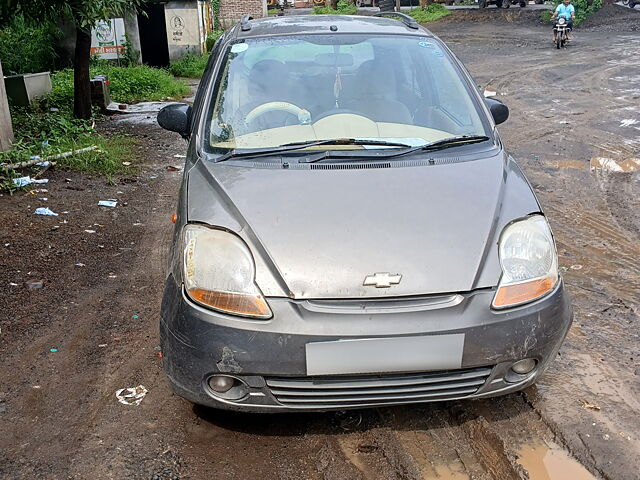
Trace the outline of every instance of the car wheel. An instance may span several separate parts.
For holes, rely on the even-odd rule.
[[[496,0],[496,7],[498,8],[502,8],[503,6],[503,0]]]
[[[479,8],[484,9],[482,8],[486,8],[486,0],[479,0]]]
[[[527,2],[523,1],[521,1],[520,0],[519,5],[521,8],[525,8],[527,6]]]

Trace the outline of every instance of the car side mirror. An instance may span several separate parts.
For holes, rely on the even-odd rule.
[[[509,109],[505,104],[498,100],[491,98],[484,98],[485,102],[491,113],[493,118],[496,125],[503,123],[508,119],[509,115]]]
[[[158,124],[164,129],[178,133],[184,138],[188,138],[190,135],[192,111],[192,107],[186,104],[177,103],[169,105],[160,110],[157,117]]]

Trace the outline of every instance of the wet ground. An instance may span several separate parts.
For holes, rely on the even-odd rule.
[[[499,131],[531,181],[555,231],[564,278],[574,299],[575,323],[556,361],[538,384],[521,393],[495,399],[334,413],[260,416],[233,414],[193,406],[172,394],[162,372],[158,335],[158,319],[163,273],[180,173],[166,168],[180,163],[186,146],[177,136],[160,131],[144,113],[141,122],[110,119],[101,129],[127,133],[138,140],[138,173],[112,182],[71,172],[49,171],[47,191],[0,197],[0,331],[0,478],[244,479],[256,476],[267,479],[387,479],[572,480],[577,479],[638,480],[640,468],[640,362],[638,350],[640,289],[640,37],[633,32],[578,31],[567,50],[557,51],[552,47],[549,29],[518,18],[505,20],[501,13],[485,20],[452,24],[450,19],[430,27],[447,41],[483,87],[493,91],[511,107],[511,117]],[[138,406],[125,406],[116,401],[115,390],[141,384],[150,391]],[[44,195],[59,218],[33,216]],[[117,208],[97,207],[98,200],[118,199]],[[28,290],[24,285],[31,280],[44,280],[43,289]],[[505,21],[514,22],[510,39],[501,34]]]

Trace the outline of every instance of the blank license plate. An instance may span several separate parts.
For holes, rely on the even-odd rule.
[[[403,372],[457,369],[461,367],[465,334],[439,335],[362,339],[350,339],[306,344],[306,357],[307,375],[322,375]]]

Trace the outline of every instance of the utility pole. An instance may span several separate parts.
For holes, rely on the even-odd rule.
[[[9,150],[14,139],[11,119],[8,104],[5,87],[1,61],[0,62],[0,152]]]

